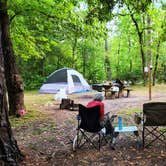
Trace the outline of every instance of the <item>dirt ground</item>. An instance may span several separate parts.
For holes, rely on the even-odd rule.
[[[21,150],[26,156],[25,160],[19,165],[22,166],[26,165],[31,166],[82,166],[86,165],[91,166],[127,166],[131,165],[146,166],[166,166],[166,147],[159,143],[154,144],[146,149],[138,148],[134,135],[130,134],[121,134],[117,139],[115,150],[110,149],[109,144],[103,145],[99,151],[90,146],[79,149],[75,152],[72,151],[72,141],[76,133],[77,122],[76,119],[77,111],[60,110],[58,101],[51,101],[51,104],[39,107],[34,105],[35,109],[40,111],[44,114],[45,118],[39,119],[34,122],[24,126],[20,128],[14,129],[15,137]],[[135,125],[133,120],[134,110],[142,110],[143,103],[149,102],[148,91],[144,89],[140,90],[135,89],[135,90],[131,92],[131,96],[128,98],[124,97],[115,99],[104,99],[105,107],[105,111],[108,112],[108,110],[112,114],[122,115],[124,123],[131,125]],[[94,92],[93,93],[79,94],[71,96],[75,103],[80,103],[85,105],[92,99]],[[163,86],[153,92],[152,101],[166,101],[166,86]],[[141,131],[139,126],[139,133],[141,136]]]

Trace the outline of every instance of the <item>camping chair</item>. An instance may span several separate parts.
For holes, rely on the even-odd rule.
[[[143,104],[143,131],[142,133],[143,147],[146,147],[150,145],[158,140],[165,144],[166,146],[166,102],[154,102],[150,103],[147,103]]]
[[[104,131],[101,126],[100,123],[100,106],[96,106],[94,107],[88,108],[80,104],[79,105],[79,114],[77,117],[78,123],[77,134],[74,139],[73,144],[73,149],[75,152],[76,148],[80,148],[87,143],[91,144],[93,147],[99,150],[100,150],[101,144],[102,141],[105,140],[107,142],[104,135]],[[97,139],[97,143],[96,141]]]

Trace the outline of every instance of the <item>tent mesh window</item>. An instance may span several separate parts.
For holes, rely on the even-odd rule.
[[[61,70],[59,71],[55,73],[54,73],[49,77],[48,78],[46,82],[47,83],[54,83],[57,82],[55,83],[63,82],[67,82],[67,76],[66,78],[67,72],[67,70]]]

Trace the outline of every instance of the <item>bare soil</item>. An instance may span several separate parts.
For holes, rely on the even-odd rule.
[[[82,166],[86,165],[91,166],[108,166],[112,165],[117,166],[127,166],[131,165],[146,166],[166,166],[166,147],[159,143],[153,145],[145,149],[139,148],[137,146],[135,137],[131,134],[126,135],[121,135],[118,137],[116,146],[114,151],[111,149],[108,144],[103,145],[99,151],[90,146],[84,147],[79,149],[75,152],[72,151],[72,141],[76,133],[77,122],[76,119],[77,111],[61,110],[59,108],[59,103],[53,100],[51,105],[39,107],[37,110],[41,111],[45,118],[39,119],[34,122],[24,126],[18,129],[14,129],[15,136],[18,142],[19,147],[26,157],[24,161],[19,165],[22,166],[26,165],[31,166],[76,166]],[[131,96],[128,98],[124,97],[115,99],[108,99],[104,100],[105,106],[105,111],[108,112],[108,110],[112,114],[122,115],[126,124],[135,125],[133,120],[134,110],[142,110],[142,106],[144,102],[149,102],[148,89],[138,90],[137,89],[131,92]],[[76,103],[80,103],[85,105],[92,99],[94,92],[93,93],[79,94],[70,96],[74,101]],[[160,91],[156,89],[152,96],[152,101],[166,101],[165,86],[161,86]],[[141,129],[139,133],[141,137]]]

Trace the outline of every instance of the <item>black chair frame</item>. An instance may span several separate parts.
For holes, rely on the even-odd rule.
[[[92,145],[95,149],[100,150],[101,146],[101,144],[103,141],[104,140],[107,144],[107,140],[105,137],[105,133],[102,132],[102,128],[103,128],[100,124],[100,106],[96,106],[91,108],[88,108],[80,104],[79,105],[79,114],[77,117],[78,122],[77,133],[74,139],[73,144],[73,150],[76,150],[76,148],[80,148],[84,146],[87,143],[89,143],[89,145]],[[93,138],[97,138],[97,141],[96,143],[95,141],[96,139]],[[85,118],[84,116],[85,114]]]
[[[164,142],[166,146],[166,144],[164,140],[165,135],[164,135],[166,132],[166,130],[165,130],[161,132],[162,131],[158,128],[160,127],[151,127],[151,129],[150,129],[146,127],[144,127],[143,130],[143,146],[146,147],[147,147],[157,140],[160,140],[163,144]],[[145,145],[145,141],[147,137],[145,134],[146,130],[152,137],[154,137],[150,142]],[[163,136],[163,139],[160,138]],[[154,133],[155,131],[155,135]]]
[[[161,142],[166,146],[166,110],[166,103],[164,102],[153,102],[151,103],[145,103],[143,106],[143,129],[142,136],[143,146],[144,148],[147,147],[152,144],[158,140]],[[148,140],[148,136],[150,139]],[[147,143],[147,139],[148,141]]]

